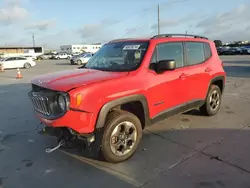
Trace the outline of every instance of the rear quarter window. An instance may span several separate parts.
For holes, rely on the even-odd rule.
[[[204,48],[205,60],[209,59],[212,55],[212,53],[209,43],[203,43]]]
[[[187,61],[187,64],[190,65],[194,65],[202,63],[206,60],[205,55],[204,44],[201,42],[186,42]]]

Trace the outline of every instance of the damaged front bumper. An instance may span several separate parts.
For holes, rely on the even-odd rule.
[[[45,151],[48,153],[55,151],[60,148],[67,149],[76,149],[81,152],[86,150],[90,152],[93,152],[93,154],[98,154],[101,146],[101,140],[102,130],[98,128],[95,132],[87,134],[80,134],[69,128],[63,127],[52,127],[44,125],[43,125],[38,132],[39,132],[39,134],[52,136],[57,138],[57,140],[58,144],[55,146],[51,148],[47,148]]]

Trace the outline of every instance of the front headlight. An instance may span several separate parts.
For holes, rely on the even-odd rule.
[[[66,103],[67,105],[65,97],[61,95],[59,95],[57,99],[57,103],[59,108],[63,111],[66,109]]]

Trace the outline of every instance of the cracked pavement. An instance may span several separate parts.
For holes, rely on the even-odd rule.
[[[30,188],[35,187],[39,188],[49,187],[74,188],[82,186],[87,187],[126,187],[131,188],[136,187],[151,188],[155,187],[192,188],[204,188],[208,187],[215,188],[233,188],[237,187],[244,188],[250,187],[250,118],[248,109],[250,105],[250,56],[227,56],[222,58],[228,76],[223,101],[220,112],[215,117],[202,117],[195,111],[175,116],[146,128],[143,139],[137,152],[130,160],[116,165],[87,158],[81,155],[59,150],[49,154],[43,151],[48,147],[53,146],[55,142],[53,138],[37,134],[37,128],[40,123],[33,114],[27,94],[30,88],[29,82],[34,76],[49,72],[78,67],[69,65],[67,61],[60,60],[56,61],[40,61],[35,68],[20,71],[24,78],[20,80],[15,80],[16,70],[7,70],[0,74],[0,116],[1,120],[0,127],[0,188]]]

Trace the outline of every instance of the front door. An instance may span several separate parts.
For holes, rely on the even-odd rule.
[[[156,48],[152,57],[147,79],[150,85],[147,91],[147,96],[150,107],[150,114],[151,118],[155,117],[160,114],[167,112],[174,111],[186,108],[187,103],[188,85],[185,73],[186,69],[184,65],[184,61],[183,44],[182,42],[169,42],[167,43],[162,43],[158,44]],[[165,71],[164,73],[158,74],[154,71],[154,66],[161,60],[175,60],[176,64],[176,69],[171,71]]]

